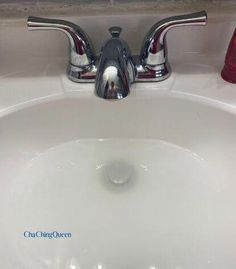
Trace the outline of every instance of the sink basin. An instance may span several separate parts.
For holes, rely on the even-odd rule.
[[[63,97],[23,108],[0,118],[0,172],[1,176],[0,203],[0,268],[15,268],[122,269],[177,269],[236,268],[235,250],[236,246],[236,213],[235,209],[236,169],[235,163],[236,145],[236,111],[221,104],[175,95],[158,94],[154,97],[130,97],[120,102],[109,102],[94,98]],[[64,232],[65,237],[51,238],[47,236],[39,238],[28,236],[38,231],[57,235]]]

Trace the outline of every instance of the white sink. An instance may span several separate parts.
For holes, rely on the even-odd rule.
[[[180,27],[167,33],[169,56],[172,72],[169,79],[160,83],[137,83],[132,85],[130,96],[119,102],[107,102],[94,96],[94,85],[74,83],[68,80],[65,74],[68,58],[66,47],[68,42],[64,35],[55,31],[32,33],[27,32],[25,18],[0,19],[0,54],[1,58],[0,71],[0,269],[236,269],[236,229],[236,181],[235,155],[236,151],[236,85],[225,82],[220,76],[228,44],[236,25],[236,15],[222,12],[210,13],[207,27]],[[168,14],[154,10],[149,14],[133,14],[60,17],[78,24],[88,33],[94,43],[96,51],[100,51],[101,43],[108,38],[108,27],[117,25],[123,28],[122,36],[128,43],[133,54],[139,54],[143,39],[151,25],[164,18],[182,13],[175,10]],[[37,232],[63,232],[66,238],[37,238],[28,236]]]
[[[235,209],[236,171],[235,161],[236,147],[236,110],[224,105],[172,94],[157,94],[153,96],[131,96],[122,101],[114,102],[103,101],[95,97],[63,97],[24,108],[0,118],[0,185],[0,268],[16,268],[121,269],[207,269],[236,268],[235,250],[236,246],[236,213]],[[71,238],[25,238],[23,232],[66,232],[71,234]]]

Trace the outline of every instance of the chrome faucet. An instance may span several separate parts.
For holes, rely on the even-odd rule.
[[[121,27],[111,27],[109,30],[111,34],[111,38],[104,43],[99,57],[95,57],[94,49],[85,32],[78,26],[70,22],[62,20],[47,19],[35,17],[28,17],[28,26],[29,30],[36,30],[47,29],[63,31],[68,37],[70,42],[70,58],[67,72],[70,80],[77,82],[95,82],[95,91],[96,95],[105,99],[121,99],[125,97],[129,94],[131,83],[135,82],[152,81],[161,81],[169,77],[171,72],[170,65],[168,61],[167,51],[166,36],[167,32],[174,27],[190,25],[206,25],[207,19],[207,15],[205,11],[195,13],[171,17],[162,20],[154,25],[147,34],[144,40],[142,48],[139,57],[132,57],[130,50],[126,42],[120,38]]]

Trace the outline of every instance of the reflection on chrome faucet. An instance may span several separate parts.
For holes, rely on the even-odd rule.
[[[130,85],[135,82],[157,81],[161,81],[169,77],[171,72],[167,54],[166,34],[172,27],[191,25],[205,25],[207,20],[207,15],[205,11],[195,13],[171,17],[160,21],[153,26],[145,37],[139,57],[133,57],[127,44],[124,40],[120,38],[121,27],[111,27],[109,30],[111,34],[111,38],[106,41],[102,49],[99,57],[96,58],[92,44],[85,32],[78,26],[70,22],[62,20],[47,19],[35,17],[28,17],[28,26],[29,30],[40,30],[44,29],[57,30],[64,32],[68,37],[70,44],[70,58],[67,72],[69,79],[75,82],[95,82],[95,92],[97,96],[106,99],[121,99],[127,96],[130,91]]]
[[[112,36],[104,45],[102,51],[99,61],[97,69],[97,73],[95,85],[96,93],[98,96],[107,99],[121,99],[125,97],[129,94],[130,85],[135,79],[135,65],[132,58],[129,48],[125,41],[119,37],[122,28],[117,27],[113,27],[109,29]]]

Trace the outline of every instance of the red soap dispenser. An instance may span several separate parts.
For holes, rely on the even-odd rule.
[[[236,83],[236,28],[235,30],[229,45],[225,59],[225,64],[223,69],[221,73],[222,78],[227,81],[231,83]]]

